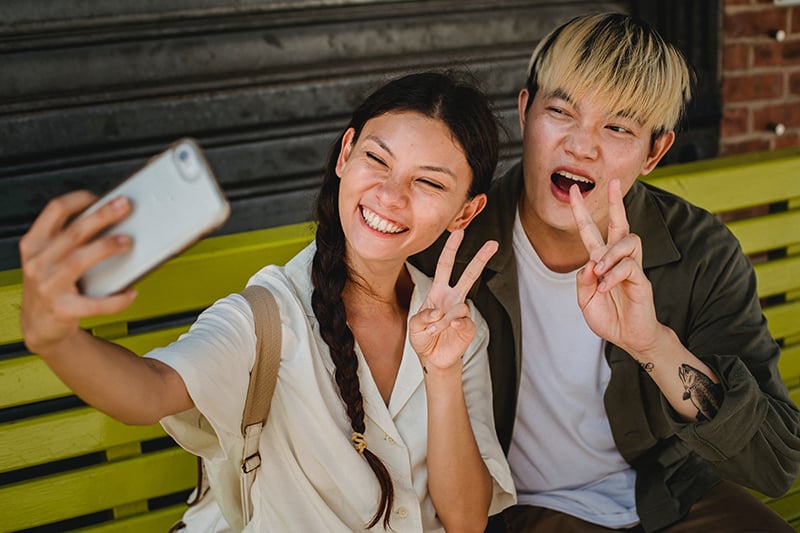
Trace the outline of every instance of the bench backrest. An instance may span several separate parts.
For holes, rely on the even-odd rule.
[[[196,481],[195,460],[174,445],[158,426],[125,426],[78,402],[38,358],[27,353],[22,343],[18,320],[21,288],[19,270],[0,272],[0,531],[14,531],[52,523],[58,531],[90,526],[90,531],[165,531],[184,509],[183,500]],[[721,214],[755,262],[759,289],[771,332],[784,346],[780,368],[796,402],[800,397],[800,148],[776,152],[724,158],[658,168],[646,181],[683,196],[713,212]],[[123,313],[83,323],[96,334],[116,341],[141,354],[173,340],[188,327],[196,313],[220,297],[242,289],[247,279],[266,263],[283,264],[314,237],[309,223],[205,239],[140,282],[138,300]],[[800,503],[788,498],[770,503],[785,516],[797,518]]]

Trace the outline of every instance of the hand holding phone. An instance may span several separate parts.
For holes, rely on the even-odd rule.
[[[123,234],[130,236],[134,244],[129,251],[106,259],[94,266],[83,275],[79,282],[80,291],[89,296],[106,296],[125,289],[168,259],[184,250],[203,236],[221,226],[229,217],[230,207],[216,180],[213,172],[197,143],[186,137],[175,142],[165,151],[151,159],[145,166],[101,198],[80,216],[86,216],[115,198],[123,196],[131,202],[131,212],[128,217],[105,231],[102,235]]]

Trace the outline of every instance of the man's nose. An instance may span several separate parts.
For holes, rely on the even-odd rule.
[[[599,142],[596,133],[590,129],[581,127],[574,127],[569,133],[565,142],[565,149],[576,158],[581,159],[593,159],[597,158],[600,152]]]

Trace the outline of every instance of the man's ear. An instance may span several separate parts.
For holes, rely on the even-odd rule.
[[[335,170],[337,176],[341,178],[343,169],[349,158],[353,147],[353,141],[355,134],[354,128],[348,128],[345,132],[342,137],[339,153],[337,159]]]
[[[526,111],[528,104],[528,100],[530,97],[530,93],[526,87],[520,90],[518,97],[518,115],[520,131],[520,135],[524,137],[524,130],[526,122]]]
[[[481,193],[475,196],[465,203],[460,213],[449,224],[447,229],[451,232],[458,229],[465,229],[473,219],[483,210],[486,205],[487,199],[486,194]]]
[[[675,131],[669,131],[656,138],[647,157],[644,162],[640,174],[645,175],[649,174],[672,146],[675,140]]]

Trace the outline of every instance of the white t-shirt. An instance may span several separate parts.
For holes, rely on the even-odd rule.
[[[362,531],[376,511],[380,492],[376,477],[350,440],[352,430],[334,379],[334,368],[311,307],[311,262],[316,248],[313,243],[283,267],[269,266],[256,273],[248,283],[269,287],[278,302],[282,324],[281,362],[270,414],[259,444],[262,465],[252,488],[253,518],[244,531],[261,532],[310,531]],[[204,311],[189,331],[170,346],[154,350],[148,356],[162,361],[179,371],[196,406],[215,430],[218,440],[199,442],[179,415],[165,418],[161,424],[186,449],[211,461],[224,459],[225,451],[241,445],[240,427],[250,370],[254,362],[255,338],[251,308],[240,294],[232,294]],[[427,488],[427,407],[422,370],[417,356],[406,339],[403,357],[388,406],[384,403],[360,350],[358,372],[364,403],[367,445],[385,464],[394,482],[395,497],[390,526],[397,532],[442,530]],[[463,386],[473,432],[495,486],[490,513],[496,513],[514,503],[514,491],[509,469],[494,431],[487,353],[488,331],[485,322],[471,305],[472,317],[477,327],[476,337],[464,356]],[[431,286],[431,280],[407,264],[415,285],[408,316],[415,314]]]
[[[513,242],[519,278],[522,328],[522,369],[514,430],[508,456],[520,503],[554,509],[606,527],[629,527],[639,522],[635,506],[635,472],[619,453],[615,445],[602,398],[611,374],[604,355],[604,341],[589,329],[578,306],[576,292],[576,272],[555,273],[544,265],[525,234],[517,214],[514,227]]]

